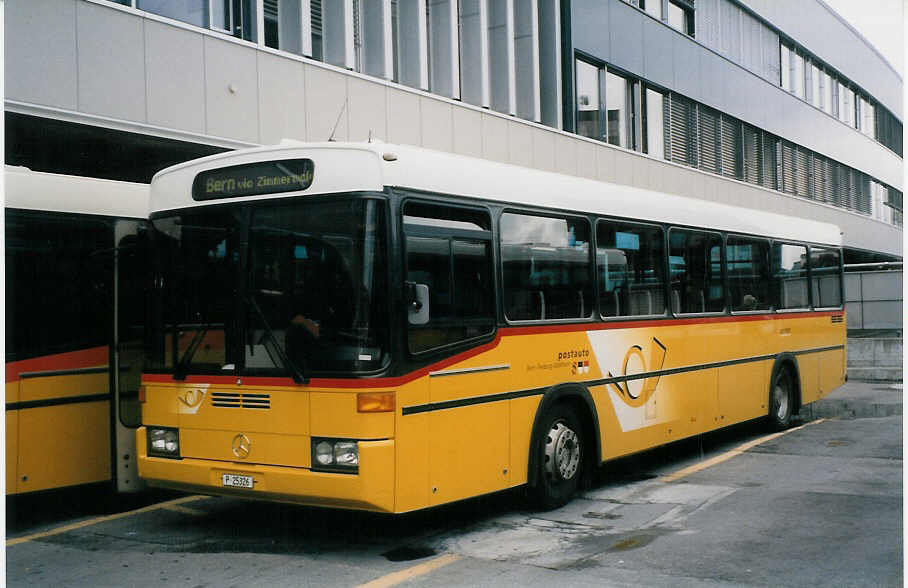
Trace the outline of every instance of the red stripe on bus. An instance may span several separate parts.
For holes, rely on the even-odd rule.
[[[814,312],[774,313],[709,317],[696,317],[677,319],[655,319],[635,321],[619,321],[604,323],[563,324],[540,326],[516,326],[500,328],[493,340],[488,343],[461,353],[402,376],[387,378],[361,378],[355,379],[311,378],[306,388],[332,388],[347,389],[399,387],[427,375],[431,372],[440,370],[491,350],[498,346],[502,337],[523,335],[636,328],[663,326],[674,326],[704,323],[720,323],[809,318],[815,318],[844,314],[844,310]],[[184,382],[189,384],[236,385],[240,379],[243,386],[301,386],[286,377],[188,375]],[[172,374],[144,374],[142,380],[146,383],[173,383]]]
[[[17,381],[21,373],[68,370],[108,365],[108,346],[102,346],[93,348],[70,352],[42,356],[25,360],[10,362],[6,364],[6,382]]]

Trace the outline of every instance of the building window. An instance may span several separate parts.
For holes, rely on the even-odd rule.
[[[667,149],[668,159],[674,162],[696,167],[698,154],[697,117],[696,103],[682,96],[672,93],[670,97],[668,132],[666,134],[668,141]]]
[[[264,27],[265,29],[265,45],[272,48],[280,48],[279,35],[279,0],[263,0]]]
[[[876,126],[875,121],[875,106],[862,96],[859,101],[860,117],[860,129],[862,133],[874,139]]]
[[[721,173],[721,129],[720,112],[702,105],[697,105],[698,113],[696,118],[698,123],[697,129],[699,152],[698,162],[700,169],[716,174]]]
[[[667,106],[666,97],[660,92],[650,88],[646,88],[644,99],[645,104],[644,111],[645,143],[644,150],[651,156],[662,159],[666,157],[665,148],[665,110]]]
[[[662,6],[662,0],[626,0],[624,1],[642,10],[656,18],[662,20],[663,15]]]
[[[606,78],[607,141],[611,144],[630,149],[634,149],[633,124],[633,82],[625,77],[606,71]]]
[[[792,60],[791,68],[792,76],[792,85],[791,92],[801,99],[805,99],[805,59],[799,52],[791,52]]]
[[[256,37],[255,32],[255,0],[205,0],[182,3],[177,3],[161,0],[140,0],[139,8],[147,9],[140,6],[147,3],[166,4],[172,7],[179,5],[184,7],[197,3],[207,5],[202,8],[209,10],[209,28],[227,33],[235,37],[250,41],[254,41]],[[265,2],[269,5],[274,9],[275,20],[277,12],[276,2]],[[277,23],[276,19],[273,24],[276,36]],[[274,39],[275,46],[278,40]]]
[[[781,75],[780,84],[783,89],[790,92],[792,91],[791,57],[792,51],[786,43],[780,43],[780,71]]]
[[[667,21],[670,26],[683,33],[692,37],[694,36],[694,15],[692,5],[682,0],[669,0],[668,7],[668,16]]]
[[[833,81],[829,73],[823,72],[822,75],[821,82],[822,90],[822,108],[828,115],[833,115],[834,111],[833,92]]]
[[[850,126],[854,126],[855,119],[854,106],[854,92],[844,84],[838,81],[838,116],[839,120]]]
[[[823,90],[822,86],[823,80],[823,73],[816,63],[812,62],[810,64],[810,86],[811,104],[816,107],[822,109],[823,107]]]
[[[580,59],[575,59],[576,83],[577,133],[582,136],[600,140],[605,136],[604,120],[601,115],[600,86],[600,68]]]
[[[136,8],[155,14],[197,26],[202,27],[206,26],[205,17],[209,7],[209,1],[212,2],[211,9],[211,28],[223,28],[216,27],[218,10],[224,11],[224,4],[229,4],[230,0],[186,0],[182,2],[173,2],[169,0],[137,0]]]
[[[663,13],[662,0],[640,0],[640,7],[655,18],[662,21]]]

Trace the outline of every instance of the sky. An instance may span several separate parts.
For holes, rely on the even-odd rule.
[[[905,51],[904,47],[905,31],[905,8],[906,0],[823,0],[828,4],[874,45],[877,49],[904,79]]]

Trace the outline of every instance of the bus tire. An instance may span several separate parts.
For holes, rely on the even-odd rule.
[[[770,389],[769,412],[769,425],[774,430],[782,430],[790,426],[793,414],[794,400],[794,389],[790,369],[786,366],[781,366],[775,372]]]
[[[571,406],[564,402],[559,402],[545,416],[543,432],[535,449],[538,453],[538,476],[535,488],[535,503],[542,510],[549,510],[560,507],[569,502],[578,489],[585,459],[582,423]]]

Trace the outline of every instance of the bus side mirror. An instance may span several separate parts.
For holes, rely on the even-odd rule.
[[[429,287],[425,284],[419,284],[412,282],[406,282],[408,323],[411,325],[426,325],[429,321]]]

